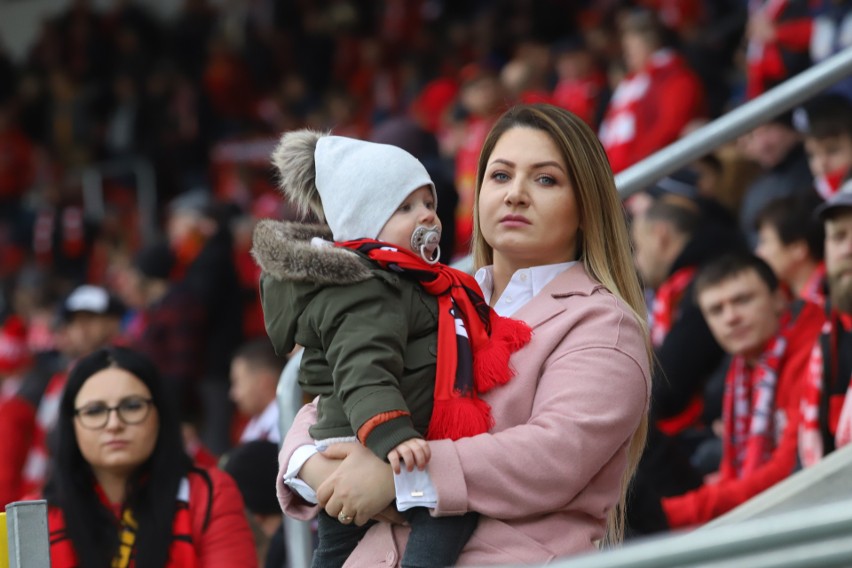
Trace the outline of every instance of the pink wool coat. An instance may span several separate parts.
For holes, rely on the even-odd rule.
[[[628,442],[648,409],[650,390],[649,364],[644,335],[629,308],[588,276],[580,263],[558,276],[512,317],[526,321],[533,328],[533,341],[510,360],[517,373],[509,383],[486,394],[496,422],[492,432],[456,441],[442,440],[430,442],[432,456],[428,468],[439,497],[435,515],[453,515],[475,510],[482,514],[479,524],[459,559],[459,565],[518,564],[544,563],[559,557],[594,550],[594,542],[604,537],[607,512],[618,502],[621,479],[627,464]],[[407,527],[381,523],[373,526],[344,566],[398,566],[407,539]],[[280,455],[281,472],[278,478],[278,493],[283,512],[297,518],[309,519],[317,512],[283,484],[282,477],[294,449],[312,441],[306,429],[315,419],[315,410],[311,404],[303,408],[287,436]]]

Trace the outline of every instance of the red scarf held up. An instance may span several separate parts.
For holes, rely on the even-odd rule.
[[[768,343],[753,369],[747,369],[743,356],[734,357],[727,374],[723,404],[723,417],[726,435],[724,439],[723,456],[723,469],[732,468],[733,478],[742,478],[749,475],[769,460],[775,448],[779,427],[775,420],[775,397],[779,367],[787,346],[787,339],[779,334]]]
[[[531,337],[531,329],[523,322],[499,316],[487,304],[479,292],[478,284],[470,275],[442,264],[430,265],[413,253],[379,241],[366,239],[346,242],[335,242],[337,246],[361,252],[385,269],[416,280],[428,292],[438,299],[438,348],[433,410],[426,439],[458,439],[486,432],[494,425],[489,405],[478,396],[498,385],[504,384],[515,374],[509,364],[510,355],[528,343]]]
[[[675,312],[686,289],[692,281],[696,267],[688,266],[676,271],[662,284],[657,289],[652,310],[652,319],[650,333],[653,346],[658,348],[664,341],[673,324]]]

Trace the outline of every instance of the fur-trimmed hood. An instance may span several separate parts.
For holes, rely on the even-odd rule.
[[[322,285],[345,285],[364,281],[372,277],[372,272],[364,260],[356,253],[347,249],[330,246],[319,246],[310,242],[316,237],[328,241],[332,239],[331,230],[323,225],[263,220],[257,224],[253,234],[252,256],[263,271],[277,280],[284,281],[310,282]]]

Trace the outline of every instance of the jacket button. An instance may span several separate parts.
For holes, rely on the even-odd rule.
[[[433,356],[437,356],[437,344],[430,344],[428,348],[429,353]]]

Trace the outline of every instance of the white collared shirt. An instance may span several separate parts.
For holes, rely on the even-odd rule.
[[[264,410],[261,414],[253,418],[248,422],[241,435],[240,440],[241,443],[257,440],[266,440],[280,444],[281,440],[279,422],[279,412],[277,401],[273,400]]]
[[[578,261],[568,261],[570,262],[538,266],[517,270],[512,276],[505,290],[493,307],[498,314],[505,317],[510,317],[535,296],[557,276],[574,265]],[[493,266],[489,265],[478,270],[475,274],[475,278],[481,289],[486,302],[490,304],[493,291]]]

